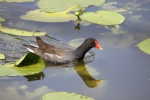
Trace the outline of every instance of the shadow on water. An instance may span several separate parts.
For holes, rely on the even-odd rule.
[[[43,80],[45,76],[46,75],[42,72],[39,73],[34,75],[24,76],[27,80],[28,81]]]

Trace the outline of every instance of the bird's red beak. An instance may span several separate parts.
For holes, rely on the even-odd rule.
[[[97,40],[95,40],[95,44],[96,48],[97,48],[101,50],[103,50],[101,46],[99,45]]]

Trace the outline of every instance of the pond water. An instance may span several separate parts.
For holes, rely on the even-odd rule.
[[[47,66],[40,74],[23,77],[0,77],[0,96],[1,100],[40,100],[40,97],[47,92],[58,91],[74,92],[83,95],[89,96],[97,100],[150,100],[150,56],[139,50],[136,45],[147,38],[150,38],[150,2],[145,3],[140,0],[127,0],[122,2],[118,0],[121,3],[130,5],[134,9],[127,12],[130,13],[124,14],[126,21],[120,25],[122,28],[119,32],[113,31],[102,26],[94,24],[86,25],[80,25],[80,30],[74,30],[77,24],[73,21],[61,23],[49,23],[29,21],[20,20],[19,16],[25,14],[25,12],[29,11],[36,8],[35,3],[0,3],[0,16],[7,19],[7,21],[2,23],[4,27],[5,26],[14,28],[27,30],[34,31],[44,31],[48,33],[48,35],[52,36],[60,41],[60,43],[68,44],[71,40],[79,38],[83,38],[85,39],[91,37],[97,39],[103,48],[102,52],[94,48],[92,50],[95,54],[94,61],[87,63],[81,62],[75,67],[56,66],[54,67]],[[6,55],[6,62],[13,61],[19,58],[27,52],[23,46],[21,45],[25,43],[27,44],[33,41],[35,41],[35,37],[25,37],[9,35],[4,33],[0,32],[0,51]],[[50,39],[47,37],[43,37],[41,38],[50,43]],[[92,8],[87,10],[94,11],[101,8]],[[83,69],[82,71],[78,70],[81,66]],[[86,73],[86,77],[81,73]],[[107,0],[110,1],[115,2],[115,0]],[[116,28],[112,26],[108,28]],[[142,4],[138,6],[137,4]],[[138,7],[134,7],[135,5]]]

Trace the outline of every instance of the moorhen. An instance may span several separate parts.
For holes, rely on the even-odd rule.
[[[33,45],[29,45],[23,44],[23,46],[25,46],[29,51],[34,53],[38,55],[45,60],[55,64],[61,64],[68,63],[80,60],[82,60],[87,52],[92,48],[95,47],[101,50],[102,50],[102,47],[99,45],[97,40],[93,38],[89,38],[84,41],[82,45],[81,45],[75,50],[70,51],[72,50],[70,50],[57,47],[54,46],[50,44],[45,43],[40,37],[36,37],[36,40],[39,47]]]

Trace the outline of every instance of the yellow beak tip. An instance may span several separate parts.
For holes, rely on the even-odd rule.
[[[102,50],[104,49],[100,48],[98,49]]]

